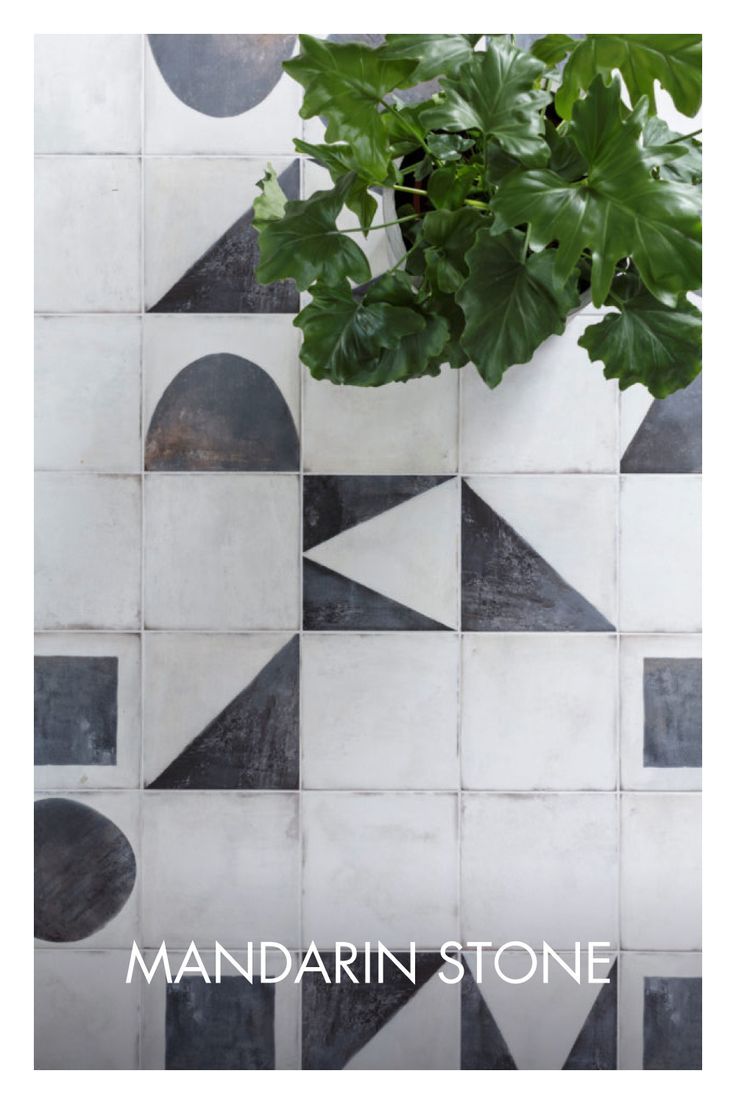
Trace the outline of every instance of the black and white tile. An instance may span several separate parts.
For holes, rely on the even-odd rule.
[[[622,957],[621,1030],[621,1051],[619,1068],[633,1070],[700,1070],[702,1066],[702,967],[700,954],[651,953],[647,954],[625,953]]]

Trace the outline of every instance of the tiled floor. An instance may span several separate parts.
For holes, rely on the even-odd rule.
[[[256,286],[250,204],[268,159],[292,196],[322,185],[319,171],[292,155],[290,138],[302,132],[297,85],[278,74],[294,36],[40,36],[37,47],[37,591],[36,751],[40,866],[60,881],[41,903],[37,974],[37,1065],[41,1068],[691,1068],[699,1066],[699,842],[700,730],[699,512],[700,388],[656,404],[639,388],[620,396],[576,346],[582,317],[491,393],[471,369],[377,390],[343,389],[312,380],[298,362],[297,290]],[[175,970],[191,939],[210,950],[217,939],[240,958],[249,939],[280,941],[298,958],[309,946],[380,939],[398,954],[417,941],[420,983],[410,991],[398,968],[382,986],[329,987],[311,974],[304,986],[254,984],[245,996],[232,964],[216,997],[197,986],[123,984],[133,938],[151,961],[165,939]],[[450,939],[549,942],[570,962],[576,940],[610,940],[617,957],[607,987],[576,986],[558,972],[553,986],[505,984],[470,957],[463,985],[442,985],[438,947]],[[90,869],[83,886],[67,873],[77,838]],[[248,1024],[247,1038],[227,1034],[239,1016]],[[378,239],[370,260],[379,269],[386,246]],[[505,968],[526,969],[517,947]]]

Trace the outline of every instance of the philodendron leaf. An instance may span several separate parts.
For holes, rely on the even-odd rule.
[[[525,235],[515,229],[498,236],[487,229],[480,229],[468,256],[469,276],[456,296],[467,320],[462,339],[463,346],[485,381],[493,388],[500,382],[507,367],[527,362],[541,343],[552,334],[564,332],[566,315],[578,304],[577,282],[573,277],[560,288],[554,276],[554,256],[551,250],[526,256]]]
[[[549,34],[535,41],[531,47],[532,54],[548,66],[553,67],[557,66],[577,44],[576,40],[565,34]]]
[[[372,386],[438,372],[440,355],[449,336],[449,328],[442,317],[422,311],[410,280],[404,273],[384,274],[371,284],[362,297],[354,295],[346,281],[334,286],[319,282],[311,289],[312,301],[294,320],[305,336],[300,356],[316,379],[330,379],[333,383]]]
[[[354,173],[345,195],[345,206],[356,215],[361,226],[366,228],[365,235],[373,219],[378,206],[377,201],[370,191],[370,181],[361,178],[355,171],[355,165],[350,154],[350,147],[346,144],[338,145],[312,144],[299,139],[293,139],[296,150],[311,157],[330,172],[333,183],[338,184],[347,173]]]
[[[284,70],[306,88],[300,114],[304,119],[319,115],[327,120],[326,138],[329,142],[344,141],[350,143],[357,164],[367,178],[382,182],[387,175],[390,156],[388,137],[379,105],[393,89],[411,86],[417,63],[414,59],[384,57],[380,50],[354,43],[338,44],[317,39],[308,35],[299,35],[301,51],[298,56],[283,63]]]
[[[445,93],[444,100],[427,108],[422,115],[422,121],[428,129],[455,131],[480,130],[487,137],[493,137],[506,152],[519,159],[523,164],[537,166],[545,164],[550,153],[544,139],[544,121],[542,111],[551,98],[551,94],[536,87],[537,80],[544,71],[543,63],[507,42],[492,41],[484,53],[475,53],[461,69],[456,79],[444,79],[441,83]]]
[[[658,81],[670,95],[679,111],[691,117],[700,109],[702,93],[702,35],[677,35],[673,34],[635,35],[592,34],[575,44],[565,66],[562,83],[556,95],[555,105],[561,117],[569,119],[581,92],[589,89],[598,74],[609,78],[614,69],[620,71],[634,105],[642,96],[647,96],[650,112],[655,113],[654,81]]]
[[[644,158],[650,167],[656,167],[661,178],[691,184],[699,185],[702,181],[702,147],[695,138],[686,138],[670,130],[665,121],[656,116],[651,116],[647,121],[643,133]]]
[[[492,202],[497,216],[494,228],[497,232],[529,222],[532,248],[538,249],[556,241],[555,270],[561,282],[569,278],[584,248],[592,250],[592,295],[595,306],[603,305],[619,258],[632,255],[649,290],[668,305],[674,305],[682,292],[699,288],[701,281],[701,225],[697,191],[690,186],[652,179],[639,139],[645,117],[646,101],[642,100],[635,111],[628,114],[620,99],[620,86],[616,79],[608,86],[598,76],[587,97],[576,104],[566,135],[572,138],[587,164],[587,177],[579,181],[569,182],[550,170],[517,170],[503,179]]]
[[[422,237],[429,247],[424,253],[427,276],[432,287],[445,294],[453,294],[458,290],[468,276],[467,254],[473,245],[478,231],[489,223],[487,217],[478,210],[471,208],[462,208],[456,211],[440,210],[427,213],[423,220],[421,229]]]
[[[278,174],[269,162],[265,175],[257,184],[261,194],[256,197],[253,203],[253,226],[260,231],[267,223],[281,219],[284,214],[287,198],[278,181]]]
[[[682,295],[675,307],[667,307],[649,293],[635,276],[625,275],[617,278],[614,284],[618,313],[607,314],[600,322],[587,327],[577,343],[587,350],[591,361],[601,360],[604,364],[604,374],[607,379],[618,379],[621,390],[641,382],[655,398],[661,399],[690,383],[701,372],[701,312]]]
[[[389,58],[412,58],[418,61],[418,65],[413,74],[413,83],[429,80],[441,74],[452,74],[472,56],[474,46],[482,35],[442,34],[412,35],[387,34],[385,44],[381,49],[383,56]]]
[[[287,201],[282,219],[275,221],[265,221],[259,229],[260,262],[256,271],[258,281],[265,284],[289,277],[294,279],[300,290],[305,290],[318,278],[330,283],[337,283],[346,277],[360,284],[370,279],[370,267],[364,253],[350,237],[337,231],[336,220],[345,203],[346,197],[354,180],[354,174],[347,174],[334,189],[315,192],[308,200]]]

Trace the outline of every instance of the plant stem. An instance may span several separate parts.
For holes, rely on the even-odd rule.
[[[366,233],[417,219],[422,217],[416,213],[387,222],[366,227],[361,226],[336,230],[338,231],[329,231],[329,233],[355,233],[359,232]]]
[[[702,128],[699,129],[684,135],[678,136],[663,144],[673,144],[693,138],[697,137],[698,135],[702,133]]]
[[[423,189],[416,188],[402,185],[393,185],[393,190],[424,196],[428,196],[428,191]]]
[[[490,210],[492,209],[490,205],[478,200],[469,199],[465,198],[464,204],[469,206],[474,207],[485,210]]]

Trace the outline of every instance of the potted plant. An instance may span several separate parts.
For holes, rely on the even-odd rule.
[[[294,140],[295,149],[329,170],[333,186],[300,201],[287,201],[269,165],[253,208],[261,253],[257,276],[263,284],[290,277],[311,299],[294,321],[304,334],[300,357],[316,378],[367,387],[438,374],[443,363],[459,368],[471,361],[488,385],[495,388],[509,367],[526,362],[550,335],[563,333],[567,318],[587,301],[608,313],[586,329],[578,341],[622,389],[640,381],[659,399],[690,383],[701,369],[700,312],[688,296],[701,285],[701,133],[676,134],[656,115],[655,80],[669,92],[679,112],[694,117],[701,103],[701,40],[699,35],[548,35],[521,50],[509,35],[387,35],[378,46],[333,43],[302,34],[300,53],[283,66],[304,87],[303,118],[321,116],[327,125],[324,144]],[[392,236],[396,264],[373,278],[359,236],[386,229]],[[439,90],[419,102],[396,92],[439,77]],[[345,207],[355,216],[355,226],[338,230],[337,219]],[[377,189],[385,194],[384,215],[377,215]]]

